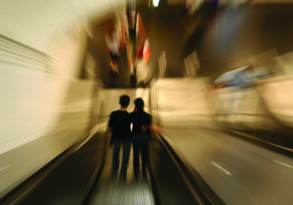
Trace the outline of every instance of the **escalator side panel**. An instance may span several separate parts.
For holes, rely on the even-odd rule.
[[[37,188],[32,191],[25,199],[18,203],[22,205],[38,204],[47,205],[45,204],[63,205],[67,205],[78,204],[82,203],[82,201],[90,183],[91,178],[98,166],[100,166],[103,157],[104,137],[100,134],[96,134],[93,138],[86,143],[83,147],[69,157],[46,177],[40,184]]]

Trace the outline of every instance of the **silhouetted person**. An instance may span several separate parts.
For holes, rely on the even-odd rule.
[[[108,126],[112,133],[111,142],[113,145],[112,168],[112,177],[116,177],[118,173],[120,163],[119,156],[121,148],[121,146],[123,151],[121,169],[120,173],[122,178],[126,178],[129,158],[131,145],[131,132],[130,128],[131,120],[130,115],[127,111],[127,110],[130,100],[129,96],[125,95],[121,95],[119,101],[121,107],[120,110],[114,111],[111,113]]]
[[[131,113],[131,115],[133,126],[132,132],[133,136],[133,151],[134,157],[133,161],[134,165],[134,173],[135,177],[139,177],[142,167],[142,175],[146,175],[146,171],[149,161],[149,144],[151,137],[151,126],[152,120],[151,115],[150,115],[144,111],[144,103],[143,99],[139,98],[137,98],[134,102],[135,106],[135,110]]]

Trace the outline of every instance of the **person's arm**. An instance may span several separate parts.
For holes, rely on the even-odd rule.
[[[109,137],[110,137],[110,143],[112,146],[113,142],[113,139],[112,132],[114,124],[114,120],[113,113],[111,113],[110,116],[108,123],[107,131],[106,132],[106,136]]]
[[[153,116],[149,115],[148,122],[147,122],[150,128],[152,125],[152,117]]]
[[[162,127],[157,124],[153,124],[152,116],[150,116],[148,125],[149,123],[149,128],[150,132],[154,134],[154,133],[160,135],[164,134],[163,133],[163,131]]]
[[[113,113],[111,113],[109,118],[108,125],[108,129],[112,129],[114,123],[113,120],[114,122],[113,117]]]
[[[157,129],[156,128],[152,123],[152,117],[150,114],[147,121],[147,127],[149,128],[147,128],[150,132],[151,134],[152,132],[151,136],[153,133],[157,133]]]

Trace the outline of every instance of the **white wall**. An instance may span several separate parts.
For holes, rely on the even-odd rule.
[[[158,104],[158,109],[159,117],[163,126],[176,126],[195,125],[210,126],[211,120],[211,115],[210,110],[208,106],[207,99],[207,80],[203,78],[191,79],[169,78],[171,79],[163,79],[156,82],[157,90],[156,89]]]
[[[0,72],[1,86],[1,114],[0,118],[1,122],[0,129],[0,154],[21,145],[29,142],[45,134],[55,125],[58,112],[62,111],[61,106],[66,96],[69,85],[73,83],[75,73],[78,72],[80,59],[84,51],[85,43],[85,34],[80,29],[75,36],[63,36],[59,47],[55,49],[55,56],[51,60],[52,72],[43,71],[44,65],[41,65],[33,69],[34,64],[38,63],[35,61],[25,63],[16,60],[19,56],[8,56],[3,55],[0,62],[1,68]],[[14,52],[21,49],[21,46],[9,49],[7,52]],[[22,58],[23,61],[28,59]],[[6,45],[2,45],[2,49]],[[6,51],[3,49],[2,53]]]
[[[7,36],[38,49],[47,53],[50,51],[50,46],[55,42],[56,33],[60,33],[69,31],[73,25],[86,22],[89,17],[96,16],[100,16],[112,9],[124,3],[127,0],[52,0],[48,1],[38,0],[27,0],[23,1],[15,0],[0,0],[0,33]]]
[[[286,75],[282,75],[284,76],[278,76],[265,81],[265,83],[261,88],[262,93],[262,97],[265,99],[267,107],[268,107],[271,113],[273,113],[276,118],[284,124],[290,127],[293,127],[293,92],[291,92],[291,91],[293,87],[293,80],[292,76]]]
[[[255,3],[279,3],[277,4],[282,3],[293,3],[293,1],[291,0],[253,0],[250,2]]]
[[[34,0],[27,0],[23,2],[15,0],[0,0],[0,92],[1,96],[0,117],[0,197],[6,193],[43,166],[75,142],[85,136],[85,131],[88,125],[93,90],[96,86],[94,82],[77,80],[77,76],[79,69],[79,64],[84,53],[86,33],[83,28],[89,17],[102,15],[125,0],[109,0],[105,1],[87,0],[82,1],[76,0],[54,0],[50,1]],[[27,49],[22,43],[37,50]],[[13,40],[5,40],[5,36]],[[13,43],[13,41],[21,43]]]
[[[39,65],[37,61],[42,58],[37,58],[33,60],[28,57],[17,60],[19,56],[15,55],[8,55],[7,52],[14,52],[21,50],[21,46],[15,46],[5,51],[6,46],[2,43],[0,49],[3,54],[0,60],[1,103],[0,110],[0,118],[1,122],[0,127],[0,196],[4,194],[8,191],[47,163],[67,148],[85,136],[85,132],[87,128],[89,119],[94,82],[78,80],[76,77],[79,70],[80,62],[84,52],[85,44],[85,33],[81,30],[77,30],[73,35],[63,35],[59,40],[60,47],[55,48],[53,58],[49,57],[51,68],[46,69],[44,64]],[[28,50],[19,54],[29,54]]]

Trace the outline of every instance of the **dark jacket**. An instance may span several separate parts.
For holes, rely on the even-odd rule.
[[[126,140],[131,139],[131,129],[130,131],[131,118],[130,114],[126,111],[116,110],[118,111],[114,111],[111,113],[109,121],[108,126],[112,132],[112,139],[115,140]]]
[[[134,137],[137,135],[146,135],[150,137],[151,135],[151,129],[152,119],[151,115],[142,110],[138,111],[135,111],[131,113],[131,118],[133,126],[132,131],[132,135],[133,133]]]

